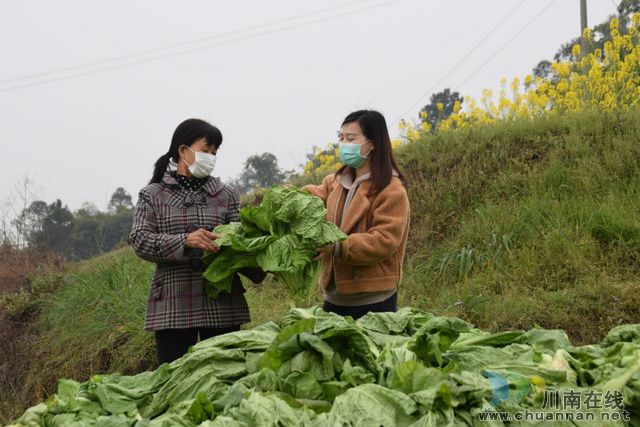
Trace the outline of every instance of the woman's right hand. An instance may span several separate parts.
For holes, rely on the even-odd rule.
[[[220,248],[214,242],[219,236],[209,231],[201,228],[187,235],[185,246],[189,248],[201,249],[210,252],[217,252]]]

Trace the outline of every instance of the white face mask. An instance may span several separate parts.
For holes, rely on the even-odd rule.
[[[211,175],[214,169],[216,161],[216,156],[212,154],[200,152],[196,152],[189,147],[186,147],[190,150],[195,153],[195,158],[194,162],[190,165],[184,159],[183,161],[189,166],[188,168],[192,175],[197,178],[204,178]]]

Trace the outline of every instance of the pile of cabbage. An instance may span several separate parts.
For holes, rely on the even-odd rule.
[[[278,324],[270,322],[250,330],[244,330],[212,338],[198,343],[183,357],[154,371],[131,376],[115,374],[96,375],[84,383],[61,379],[56,394],[47,401],[27,410],[12,426],[300,426],[380,426],[569,425],[640,425],[640,324],[617,326],[597,345],[573,346],[563,331],[540,329],[487,333],[458,318],[437,316],[411,308],[404,308],[395,313],[371,313],[356,321],[314,308],[290,310]],[[488,414],[514,415],[526,410],[552,416],[561,409],[545,406],[545,401],[552,391],[579,393],[584,397],[594,393],[612,397],[596,408],[573,410],[574,415],[619,416],[618,421],[589,422],[481,421]]]

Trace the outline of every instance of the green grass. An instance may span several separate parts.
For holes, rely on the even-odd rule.
[[[144,313],[152,265],[141,261],[127,248],[93,260],[84,262],[66,276],[66,286],[49,296],[39,318],[33,326],[36,336],[31,346],[33,362],[29,364],[23,378],[24,385],[23,398],[41,400],[60,376],[86,379],[93,373],[108,371],[132,373],[149,368],[153,361],[152,357],[154,345],[152,336],[142,330]]]
[[[58,379],[64,377],[85,381],[94,373],[119,372],[130,374],[156,368],[155,345],[153,334],[143,330],[144,316],[150,281],[154,265],[141,260],[127,248],[79,264],[64,277],[65,286],[51,294],[42,294],[40,300],[31,302],[42,307],[42,312],[21,344],[24,357],[29,360],[22,371],[16,373],[15,384],[7,384],[2,387],[3,395],[0,399],[0,424],[4,424],[21,413],[27,405],[42,401],[51,393]],[[251,327],[269,320],[276,320],[293,305],[309,305],[307,301],[290,302],[283,289],[270,278],[260,285],[245,283],[247,291],[246,295],[252,310],[252,323],[245,326]],[[40,286],[47,286],[41,280]]]
[[[574,340],[582,343],[598,341],[613,325],[638,321],[640,315],[640,118],[638,111],[620,114],[586,113],[520,121],[438,135],[410,144],[399,154],[409,176],[413,218],[409,269],[400,300],[402,304],[418,306],[440,313],[457,315],[488,329],[528,328],[535,325],[565,329]]]
[[[412,142],[399,152],[399,161],[410,182],[409,193],[412,210],[409,250],[399,300],[400,306],[413,306],[441,314],[459,316],[491,331],[539,326],[565,329],[576,343],[598,342],[612,326],[640,320],[640,111],[619,114],[591,113],[552,116],[425,136],[424,140]],[[153,266],[138,259],[127,249],[81,264],[65,277],[66,286],[45,298],[40,316],[23,346],[24,357],[29,359],[17,382],[22,406],[44,399],[60,376],[86,380],[92,373],[112,371],[131,373],[155,367],[153,335],[142,330],[148,287]],[[281,287],[271,279],[260,285],[247,284],[247,295],[252,314],[251,326],[279,318],[291,304]],[[309,301],[297,302],[298,306],[321,302],[319,292]],[[13,415],[22,410],[13,406]]]

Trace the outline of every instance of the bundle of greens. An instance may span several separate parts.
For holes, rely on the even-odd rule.
[[[572,346],[563,330],[539,330],[487,333],[458,318],[436,316],[416,309],[404,308],[395,313],[371,313],[356,321],[314,308],[290,310],[278,324],[270,322],[253,329],[231,333],[200,342],[183,357],[154,371],[132,376],[98,375],[83,383],[61,379],[57,395],[29,410],[11,426],[122,426],[133,427],[168,426],[204,427],[223,426],[439,426],[564,425],[613,426],[640,425],[640,324],[615,327],[599,345]],[[588,407],[584,404],[563,409],[544,405],[551,392],[580,398],[599,397]],[[548,418],[507,422],[505,416],[513,417],[525,411],[535,412]],[[574,421],[556,422],[558,412],[575,414]],[[599,421],[580,422],[581,413],[599,417]]]
[[[219,226],[213,231],[220,236],[216,242],[220,247],[219,252],[206,254],[202,259],[207,266],[204,276],[207,281],[207,293],[214,298],[221,292],[230,292],[234,274],[245,267],[260,267],[264,271],[274,273],[293,296],[308,296],[316,284],[321,267],[320,261],[315,261],[315,249],[344,240],[347,236],[334,225],[326,220],[326,210],[322,201],[313,195],[294,188],[274,187],[264,197],[259,207],[244,207],[240,211],[241,221]]]

